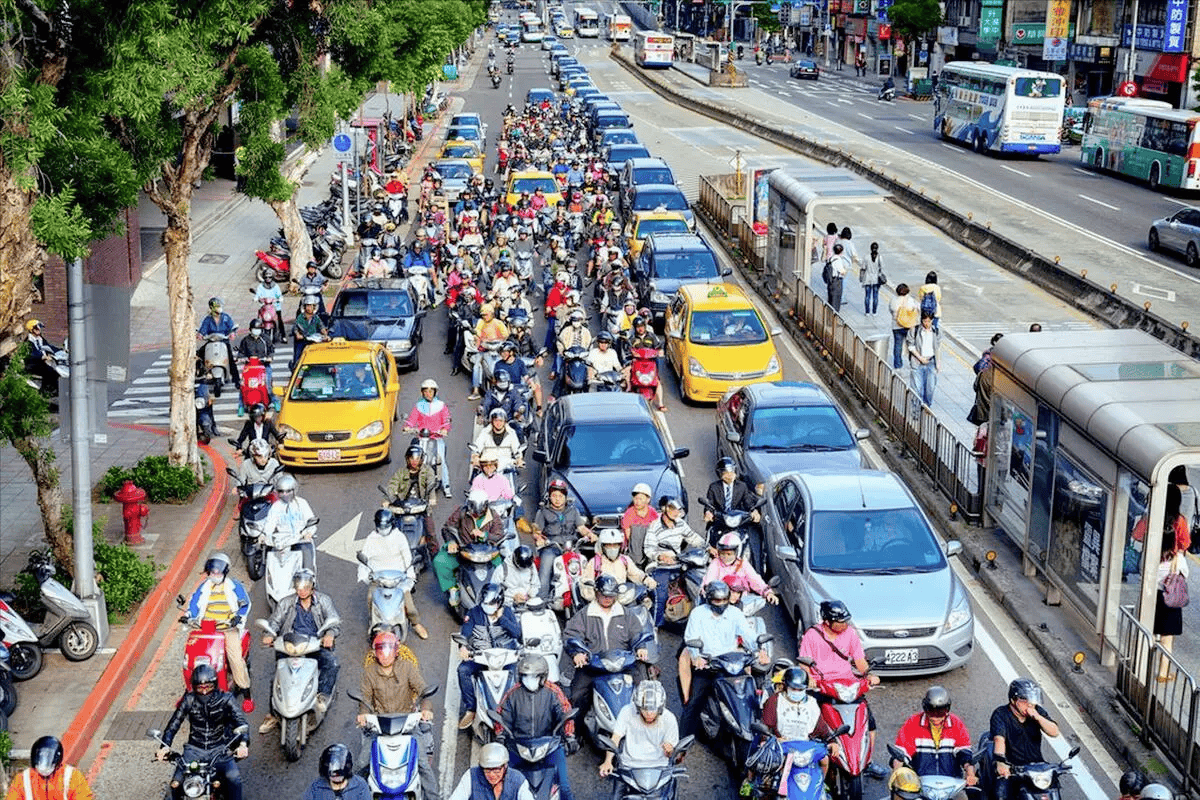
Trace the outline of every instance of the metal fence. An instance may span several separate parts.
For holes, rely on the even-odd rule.
[[[1197,739],[1197,722],[1200,696],[1195,677],[1184,670],[1182,664],[1154,640],[1153,634],[1136,619],[1131,605],[1120,608],[1118,623],[1118,653],[1116,686],[1118,697],[1138,726],[1139,737],[1144,744],[1153,742],[1183,776],[1183,789],[1186,794],[1200,783],[1200,748]],[[1159,675],[1174,677],[1164,681],[1158,680]]]

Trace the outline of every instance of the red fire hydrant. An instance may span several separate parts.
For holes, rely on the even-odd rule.
[[[125,480],[122,488],[114,494],[114,499],[123,505],[124,533],[125,544],[132,545],[143,544],[144,540],[140,532],[144,526],[144,519],[149,515],[149,506],[144,502],[147,496],[146,491],[134,485],[131,480]]]

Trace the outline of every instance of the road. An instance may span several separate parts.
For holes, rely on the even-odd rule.
[[[1109,776],[1117,773],[1082,720],[1079,720],[1064,692],[1023,638],[965,569],[955,567],[972,593],[977,619],[978,653],[966,667],[930,680],[890,680],[871,695],[882,741],[890,740],[905,717],[917,709],[925,689],[934,681],[946,686],[955,698],[955,709],[978,736],[993,708],[1004,703],[1005,686],[1017,674],[1031,675],[1045,686],[1047,708],[1063,724],[1062,753],[1071,741],[1084,746],[1083,768],[1077,785],[1068,785],[1066,791],[1097,799],[1114,793]],[[299,796],[316,774],[317,753],[331,742],[346,742],[357,749],[359,735],[353,726],[354,705],[343,694],[357,687],[366,651],[366,611],[363,587],[355,584],[355,564],[323,551],[318,557],[318,579],[322,590],[330,592],[345,622],[337,653],[342,665],[338,696],[324,725],[318,729],[300,763],[288,765],[272,737],[253,735],[251,757],[242,767],[248,797]],[[448,789],[472,761],[472,745],[453,729],[458,715],[450,634],[455,627],[432,577],[428,572],[418,580],[417,597],[424,622],[430,631],[430,640],[409,642],[417,653],[426,682],[440,684],[436,726],[443,787]],[[323,522],[317,540],[330,549],[328,542],[351,534],[361,538],[368,532],[372,513],[380,500],[375,485],[387,480],[393,467],[299,475],[301,491]],[[467,480],[466,443],[474,404],[465,400],[469,388],[464,376],[451,377],[447,358],[439,356],[444,313],[440,308],[428,318],[421,374],[402,377],[401,412],[406,411],[416,399],[419,379],[432,377],[440,383],[456,423],[449,443],[454,487],[457,493]],[[666,419],[678,445],[692,448],[685,465],[685,484],[690,496],[697,497],[712,478],[712,464],[716,454],[712,409],[680,403],[675,378],[666,375],[670,410]],[[466,108],[480,112],[494,132],[499,130],[502,107],[513,101],[519,103],[527,87],[546,84],[543,55],[529,46],[520,48],[516,74],[493,91],[485,76],[478,79],[467,98]],[[166,767],[146,765],[154,746],[148,742],[120,742],[110,755],[99,792],[136,788],[152,792],[168,774]],[[169,654],[153,674],[146,675],[139,710],[163,713],[171,707],[180,691],[177,657],[182,650],[182,636],[179,632],[163,648]],[[688,796],[735,796],[724,767],[702,747],[688,759],[690,779],[685,791]],[[581,800],[604,797],[605,789],[596,779],[597,754],[586,748],[570,760],[572,784]],[[271,681],[271,654],[256,647],[253,680],[259,709],[250,719],[255,729],[264,716]],[[703,141],[672,143],[665,155],[673,165],[696,162],[710,165],[717,156],[703,149]],[[777,614],[768,615],[768,628],[777,636],[777,653],[795,652],[795,626]],[[791,380],[815,380],[797,348],[785,343],[782,354],[785,376]],[[668,659],[662,664],[672,706],[678,708],[673,668]],[[642,103],[659,102],[659,125],[666,127],[678,120],[661,102],[642,97]],[[159,354],[147,353],[135,359],[135,372],[153,369]],[[252,587],[257,617],[266,605],[262,584]],[[679,637],[663,632],[663,653],[674,653]],[[867,783],[867,797],[883,795],[883,784]],[[397,433],[392,440],[397,457],[408,438]],[[440,527],[450,509],[443,503],[434,513]],[[703,524],[695,511],[689,516],[695,526]],[[634,98],[620,98],[633,109]],[[244,578],[239,562],[234,571]]]

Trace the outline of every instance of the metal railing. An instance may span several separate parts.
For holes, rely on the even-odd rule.
[[[706,211],[711,225],[715,226],[719,232],[728,237],[737,237],[737,230],[740,226],[740,214],[735,214],[735,207],[726,196],[722,186],[724,176],[702,176],[698,177],[699,203]]]
[[[1138,725],[1141,741],[1145,744],[1153,742],[1183,776],[1183,789],[1186,794],[1200,783],[1200,744],[1197,740],[1197,726],[1200,696],[1195,677],[1186,671],[1178,660],[1155,641],[1153,633],[1137,620],[1131,606],[1123,606],[1118,613],[1116,687],[1119,700]],[[1166,681],[1157,680],[1159,675],[1174,676]]]

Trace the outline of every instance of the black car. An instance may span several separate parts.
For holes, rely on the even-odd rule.
[[[400,369],[419,370],[419,345],[422,339],[422,324],[425,312],[419,309],[415,293],[409,281],[405,279],[361,279],[352,282],[336,296],[331,307],[329,325],[330,335],[356,341],[377,341],[384,344],[392,354]]]
[[[816,62],[808,59],[800,59],[791,68],[789,72],[791,78],[817,80],[819,77],[819,71]]]
[[[632,487],[640,482],[651,486],[653,499],[672,494],[687,504],[686,493],[681,481],[678,460],[689,455],[689,449],[674,447],[661,416],[652,413],[645,399],[639,394],[618,392],[568,395],[550,406],[543,419],[542,447],[532,453],[533,460],[538,463],[538,487],[541,494],[552,479],[561,478],[567,482],[570,494],[582,515],[591,517],[595,526],[619,528],[619,521],[630,501]]]

